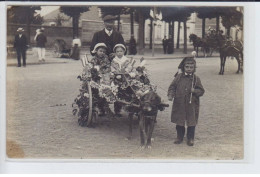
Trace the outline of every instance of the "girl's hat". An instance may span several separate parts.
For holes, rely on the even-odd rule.
[[[121,44],[116,44],[113,49],[113,51],[114,53],[117,47],[122,47],[126,52],[126,48],[125,45]]]
[[[24,29],[20,27],[17,29],[17,33],[18,32],[24,31]]]
[[[96,53],[97,48],[102,47],[107,48],[106,44],[104,43],[97,43],[94,48],[92,52],[92,53]]]

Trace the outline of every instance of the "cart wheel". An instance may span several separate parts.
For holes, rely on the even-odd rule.
[[[93,105],[92,96],[92,92],[91,87],[89,82],[88,81],[88,86],[89,100],[89,110],[88,115],[87,126],[90,126],[92,122],[93,118],[92,112],[93,110]]]

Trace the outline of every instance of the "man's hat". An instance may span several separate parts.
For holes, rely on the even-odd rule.
[[[23,32],[25,30],[23,28],[19,27],[17,30],[17,32]]]
[[[91,50],[92,53],[96,53],[97,48],[102,47],[107,48],[106,44],[104,43],[97,43],[94,48],[92,52]]]
[[[117,19],[117,17],[111,15],[107,15],[103,17],[103,21],[105,22],[109,21],[113,21]]]

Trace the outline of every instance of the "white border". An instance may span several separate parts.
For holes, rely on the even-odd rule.
[[[98,160],[94,160],[90,163],[85,161],[75,163],[76,160],[55,160],[30,162],[30,160],[22,161],[5,161],[5,136],[6,132],[5,123],[6,112],[5,107],[5,98],[6,92],[5,88],[6,78],[6,51],[5,47],[6,41],[6,5],[60,5],[61,2],[0,2],[0,9],[2,12],[0,23],[1,40],[0,79],[0,94],[1,102],[0,113],[1,117],[0,122],[0,154],[0,173],[260,173],[259,162],[260,158],[259,151],[260,134],[259,129],[259,107],[257,110],[260,89],[259,84],[256,79],[260,76],[259,69],[260,61],[256,59],[257,53],[256,46],[259,46],[260,37],[256,33],[256,29],[260,29],[260,24],[255,22],[260,22],[260,4],[247,2],[173,2],[151,2],[153,3],[135,2],[131,5],[179,5],[183,6],[192,5],[200,6],[204,5],[211,6],[244,6],[244,29],[245,51],[245,68],[244,77],[245,81],[244,86],[244,130],[245,136],[244,140],[245,144],[244,149],[245,149],[244,160],[233,163],[230,161],[202,161],[198,160],[188,161],[184,160],[180,161],[162,161],[166,163],[160,163],[162,160],[149,161],[149,163],[138,163],[138,160],[132,161],[124,161],[124,164],[109,160],[99,164]],[[132,3],[128,2],[73,2],[73,4],[78,5],[129,5]],[[62,5],[71,5],[71,2],[62,2]]]

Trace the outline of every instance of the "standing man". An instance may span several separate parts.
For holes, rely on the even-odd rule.
[[[25,35],[23,34],[24,30],[23,28],[18,28],[17,30],[18,34],[16,35],[15,36],[14,44],[14,48],[16,48],[17,55],[18,67],[21,67],[21,55],[23,59],[23,66],[26,67],[26,51],[28,47],[27,43],[27,39]]]
[[[105,15],[103,19],[105,28],[102,30],[95,33],[92,39],[90,50],[91,55],[94,56],[94,52],[93,54],[92,52],[94,48],[97,43],[105,43],[107,47],[107,55],[109,56],[110,62],[115,56],[114,52],[113,54],[113,49],[116,44],[121,44],[125,45],[124,39],[120,33],[114,29],[114,23],[116,19],[117,18],[111,15]],[[126,55],[126,52],[125,53]]]
[[[168,42],[168,38],[167,40],[165,35],[162,41],[164,53],[165,55],[167,51]]]
[[[45,35],[44,34],[44,28],[41,28],[39,33],[35,38],[36,42],[36,46],[38,49],[38,58],[39,62],[44,62],[45,60],[45,45],[47,41],[47,39]]]

